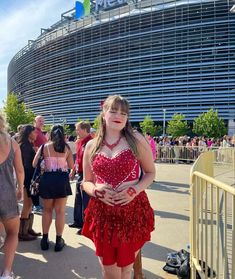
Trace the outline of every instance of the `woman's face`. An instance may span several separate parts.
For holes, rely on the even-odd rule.
[[[120,108],[118,109],[113,109],[109,108],[104,114],[104,118],[106,125],[107,128],[111,128],[112,129],[121,131],[125,126],[127,121],[128,117],[127,113],[123,112]]]
[[[34,142],[36,140],[37,136],[36,130],[32,131],[29,135],[29,140],[30,142]]]

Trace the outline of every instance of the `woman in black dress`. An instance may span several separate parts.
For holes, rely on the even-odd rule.
[[[30,125],[24,125],[21,130],[19,134],[18,141],[21,150],[24,169],[25,174],[24,187],[24,195],[23,208],[21,214],[20,225],[19,236],[19,240],[26,241],[34,240],[42,233],[37,233],[32,229],[33,221],[34,216],[32,212],[32,205],[33,203],[32,198],[30,191],[30,185],[34,170],[32,163],[35,155],[35,151],[33,147],[33,143],[35,140],[37,135],[34,126]]]

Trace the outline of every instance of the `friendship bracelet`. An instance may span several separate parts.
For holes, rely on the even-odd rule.
[[[127,193],[131,198],[134,194],[135,196],[137,192],[136,191],[133,187],[129,187],[127,191]]]

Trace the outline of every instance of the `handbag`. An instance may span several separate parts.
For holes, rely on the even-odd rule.
[[[41,177],[43,173],[43,168],[41,166],[42,163],[44,158],[43,155],[43,153],[44,145],[42,145],[40,153],[40,157],[39,158],[36,166],[31,180],[30,189],[30,193],[32,196],[36,196],[39,192],[39,184]]]

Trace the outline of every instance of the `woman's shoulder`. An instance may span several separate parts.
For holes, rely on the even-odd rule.
[[[147,143],[147,140],[144,136],[144,135],[137,131],[134,131],[133,134],[135,138],[137,141],[138,142],[142,143],[143,144]]]
[[[9,138],[9,142],[13,143],[12,144],[12,145],[14,152],[18,149],[20,149],[20,147],[16,140],[12,138]]]
[[[88,141],[86,145],[86,149],[90,150],[91,149],[95,146],[97,139],[92,139]]]

